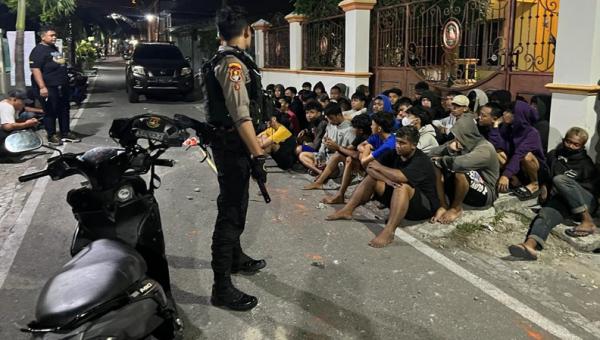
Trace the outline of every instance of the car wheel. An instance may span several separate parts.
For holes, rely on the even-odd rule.
[[[128,99],[130,103],[138,103],[139,101],[139,94],[135,92],[136,91],[128,87]]]

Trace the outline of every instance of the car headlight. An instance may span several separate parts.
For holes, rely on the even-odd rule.
[[[189,67],[185,67],[181,69],[181,76],[185,76],[190,74],[192,73],[192,69]]]
[[[132,72],[135,74],[140,75],[146,75],[145,70],[143,66],[133,66],[132,68]]]

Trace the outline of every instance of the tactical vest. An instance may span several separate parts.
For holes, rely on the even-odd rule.
[[[239,59],[248,69],[251,81],[245,84],[250,102],[249,108],[252,121],[255,128],[256,129],[272,116],[274,110],[274,106],[265,92],[262,88],[260,71],[258,67],[250,57],[245,54],[242,50],[236,48],[232,50],[220,51],[210,60],[202,66],[202,72],[204,91],[205,97],[208,102],[206,107],[207,121],[215,126],[228,128],[235,125],[226,106],[222,88],[215,75],[214,69],[221,60],[228,55],[232,55]]]

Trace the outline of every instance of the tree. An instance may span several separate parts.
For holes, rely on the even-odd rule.
[[[25,20],[27,13],[34,16],[39,16],[41,22],[51,22],[59,18],[72,14],[76,7],[76,0],[0,0],[4,3],[13,11],[17,11],[15,50],[15,79],[17,88],[25,88],[24,69],[24,42]]]

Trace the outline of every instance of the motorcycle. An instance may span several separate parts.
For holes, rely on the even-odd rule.
[[[177,315],[176,306],[172,296],[159,208],[153,192],[160,186],[160,178],[155,171],[156,166],[173,166],[175,161],[159,158],[168,148],[179,146],[190,136],[186,129],[194,130],[204,149],[212,129],[209,125],[179,114],[173,118],[157,115],[145,114],[113,121],[109,134],[122,147],[97,147],[82,153],[62,153],[49,159],[47,169],[18,177],[23,182],[46,176],[55,181],[74,175],[83,175],[87,180],[81,187],[68,191],[67,200],[78,223],[71,244],[72,259],[46,282],[38,298],[34,320],[20,330],[32,334],[32,339],[178,339],[182,337],[183,325]],[[7,150],[15,153],[33,150],[43,145],[34,131],[8,136],[4,144]],[[140,176],[150,173],[148,183]]]
[[[69,66],[67,69],[67,75],[69,80],[70,94],[70,102],[75,102],[77,106],[81,106],[82,103],[87,97],[88,77],[84,75],[81,71]]]

